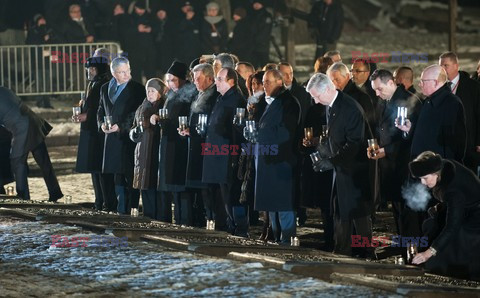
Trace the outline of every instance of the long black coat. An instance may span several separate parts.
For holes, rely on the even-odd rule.
[[[366,120],[368,125],[366,132],[369,133],[366,138],[370,138],[372,134],[373,128],[376,123],[376,112],[372,100],[367,93],[366,93],[359,88],[350,80],[347,84],[343,90],[344,93],[348,95],[354,99],[359,103],[362,108]]]
[[[304,87],[299,84],[298,83],[295,78],[294,78],[292,82],[292,86],[290,90],[290,92],[298,101],[300,105],[301,109],[301,120],[300,122],[302,126],[305,121],[305,120],[308,110],[313,104],[312,98],[311,97]]]
[[[428,97],[422,106],[417,122],[413,131],[411,153],[412,158],[414,158],[423,152],[429,150],[439,154],[443,157],[463,162],[466,146],[466,132],[464,108],[459,98],[451,93],[450,89],[446,84]]]
[[[249,21],[252,25],[252,29],[254,33],[252,37],[252,44],[253,52],[264,53],[269,53],[270,37],[273,26],[273,19],[271,14],[264,8],[257,11],[253,11],[249,16]]]
[[[203,49],[202,53],[209,53],[207,54],[225,52],[228,40],[228,31],[227,24],[224,18],[220,19],[219,21],[212,24],[207,20],[208,16],[207,16],[202,19],[200,27],[201,41],[202,49]]]
[[[0,126],[4,126],[12,135],[10,158],[12,159],[28,153],[44,141],[46,137],[52,128],[49,123],[37,115],[27,106],[10,90],[4,87],[0,87]]]
[[[326,41],[329,43],[333,43],[340,38],[341,32],[342,32],[344,19],[343,14],[343,9],[340,1],[333,1],[332,5],[326,5],[324,1],[317,1],[312,7],[311,11],[308,18],[308,26],[315,30],[315,34],[317,39],[322,41]]]
[[[301,114],[300,106],[297,99],[291,95],[290,91],[286,90],[276,96],[273,102],[267,107],[259,122],[258,135],[258,142],[259,150],[256,156],[256,167],[255,200],[254,209],[260,211],[293,211],[295,207],[296,183],[297,175],[298,153],[299,125]],[[267,148],[266,153],[262,147]],[[277,150],[272,147],[276,146]]]
[[[143,133],[139,132],[134,140],[137,144],[135,148],[134,157],[134,165],[133,188],[145,190],[150,189],[156,189],[157,183],[158,155],[160,136],[160,128],[156,125],[151,125],[149,120],[152,115],[158,112],[159,109],[163,103],[163,99],[157,100],[152,104],[146,98],[136,111],[132,129],[138,129],[139,123],[143,116]]]
[[[475,171],[480,163],[480,153],[476,152],[475,146],[480,146],[480,83],[471,79],[467,73],[460,71],[460,77],[457,89],[455,95],[459,97],[463,104],[464,108],[467,133],[467,147],[464,161],[466,166]]]
[[[373,210],[373,202],[369,186],[368,165],[368,160],[365,151],[367,147],[367,143],[365,139],[365,129],[366,121],[362,112],[362,108],[354,99],[338,90],[338,96],[330,109],[329,128],[329,141],[332,152],[335,156],[331,159],[336,173],[336,190],[338,198],[339,212],[341,219],[346,220],[367,216],[371,214]]]
[[[433,192],[434,197],[441,202],[446,208],[446,216],[445,225],[440,234],[436,237],[430,246],[437,250],[437,255],[430,258],[426,264],[426,268],[433,270],[442,274],[451,274],[460,275],[465,278],[480,280],[480,254],[478,253],[480,249],[480,180],[474,173],[456,161],[444,159],[440,182],[434,187]]]
[[[212,148],[217,145],[220,150],[222,145],[236,145],[240,146],[241,136],[233,127],[233,118],[237,108],[245,107],[245,101],[238,88],[235,86],[228,90],[225,94],[218,97],[208,120],[207,134],[205,143],[211,144]],[[235,162],[239,157],[231,154],[221,155],[217,153],[211,155],[206,152],[203,162],[202,182],[206,183],[223,184],[233,181],[234,175]]]
[[[188,82],[176,92],[169,90],[164,106],[168,111],[169,120],[162,127],[159,154],[158,181],[157,188],[160,191],[184,191],[186,182],[186,174],[188,155],[188,141],[187,137],[179,136],[177,129],[179,126],[178,116],[188,116],[190,113],[190,106],[198,93],[194,84]]]
[[[393,201],[402,201],[401,190],[402,185],[408,177],[408,163],[410,160],[410,155],[411,139],[403,137],[403,132],[395,127],[395,120],[397,116],[397,107],[408,107],[410,112],[408,118],[414,122],[421,107],[419,99],[413,94],[405,90],[404,85],[398,86],[390,101],[381,101],[377,107],[378,122],[374,129],[375,138],[377,138],[380,148],[384,148],[385,152],[385,157],[378,160],[378,165],[380,169],[380,184],[382,195]]]
[[[217,99],[220,94],[216,90],[215,84],[213,84],[204,92],[199,94],[195,101],[191,104],[189,121],[190,133],[190,137],[188,141],[188,156],[187,177],[186,186],[194,188],[202,187],[206,186],[202,183],[203,161],[202,148],[201,144],[205,142],[205,138],[198,134],[195,128],[198,122],[199,114],[206,114],[208,120],[212,111],[214,105]]]
[[[315,147],[309,147],[307,148],[302,145],[300,151],[302,155],[301,182],[301,205],[305,207],[314,208],[322,208],[322,211],[330,210],[330,203],[332,183],[332,171],[316,172],[313,170],[311,158],[308,156],[316,150]],[[313,129],[314,137],[320,137],[322,130],[322,125],[326,125],[326,111],[325,106],[319,104],[315,104],[309,108],[306,117],[304,127],[312,127]]]
[[[85,100],[81,106],[82,112],[87,114],[86,121],[80,124],[80,134],[77,154],[76,167],[76,172],[83,173],[101,172],[102,168],[104,142],[105,136],[103,132],[98,130],[97,119],[97,115],[100,99],[100,90],[102,85],[108,82],[108,78],[105,76],[96,78],[88,86]]]
[[[113,124],[119,125],[120,131],[115,133],[105,134],[102,171],[105,173],[111,173],[124,174],[133,169],[134,153],[135,144],[129,138],[128,134],[134,119],[135,111],[142,102],[146,95],[144,86],[132,80],[130,80],[125,87],[116,100],[114,104],[111,101],[108,94],[109,84],[108,82],[102,85],[100,93],[100,102],[97,114],[97,120],[99,129],[104,120],[104,116],[108,115],[112,116]]]
[[[0,163],[1,164],[0,171],[0,192],[2,186],[13,181],[13,175],[11,171],[10,161],[9,157],[10,153],[12,134],[2,126],[0,126]]]
[[[94,36],[95,34],[94,27],[92,23],[88,18],[84,17],[83,19],[85,26],[86,30],[89,34],[85,34],[81,26],[73,20],[69,18],[62,24],[62,29],[60,29],[62,33],[62,38],[64,42],[69,43],[86,43],[86,36],[90,35]]]
[[[233,35],[229,42],[229,51],[239,57],[240,61],[251,61],[251,57],[253,49],[251,39],[253,32],[252,25],[248,19],[240,19],[236,24],[233,30]]]

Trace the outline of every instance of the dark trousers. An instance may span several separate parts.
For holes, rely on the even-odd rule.
[[[102,210],[104,207],[110,211],[116,210],[117,203],[116,200],[114,182],[114,175],[112,174],[96,173],[92,173],[92,182],[94,190],[95,196],[95,208],[98,210]]]
[[[360,217],[358,218],[346,220],[341,219],[338,213],[334,217],[334,239],[335,241],[334,252],[340,254],[351,256],[352,254],[352,239],[353,227],[355,227],[356,233],[362,237],[366,237],[369,239],[369,243],[371,243],[372,237],[372,225],[371,216]],[[366,248],[364,251],[364,256],[362,257],[367,257],[372,250],[371,248]]]
[[[141,190],[142,203],[143,207],[143,215],[150,218],[155,219],[156,219],[157,203],[157,193],[156,189],[148,189],[146,190]]]
[[[173,198],[174,204],[174,214],[175,224],[182,225],[193,226],[193,200],[192,196],[190,192],[172,192],[171,194]]]
[[[327,51],[334,50],[336,49],[336,42],[334,43],[329,43],[326,41],[317,39],[316,44],[316,51],[314,59],[315,62],[316,60],[316,59],[323,56]]]
[[[172,223],[172,197],[170,192],[157,192],[157,196],[156,200],[157,204],[156,219],[164,222],[171,223]]]
[[[215,228],[219,230],[226,230],[226,225],[227,217],[224,204],[221,196],[219,186],[213,184],[209,184],[207,188],[201,190],[202,198],[205,210],[205,215],[207,220],[215,220]]]
[[[294,211],[282,211],[280,212],[269,212],[269,215],[272,226],[273,233],[276,241],[282,244],[290,244],[291,237],[294,237],[296,234],[296,216]],[[278,238],[279,233],[280,237]]]
[[[254,52],[252,56],[252,61],[251,61],[253,65],[256,69],[259,68],[263,68],[269,61],[270,63],[269,56],[269,52],[267,51],[265,52]]]
[[[133,186],[133,170],[132,173],[124,174],[114,174],[115,187],[115,191],[117,198],[118,202],[117,207],[117,211],[121,214],[129,214],[131,208],[138,208],[139,202],[140,193],[138,189],[133,189],[132,184]]]
[[[31,151],[33,156],[41,171],[49,193],[49,200],[55,201],[62,197],[63,195],[61,190],[51,162],[45,142],[42,142]],[[16,183],[16,189],[18,196],[29,201],[30,197],[28,182],[28,167],[27,163],[28,153],[16,158],[11,159],[11,165],[14,175]]]
[[[249,221],[248,216],[248,207],[239,203],[238,201],[240,193],[235,191],[234,184],[228,183],[224,184],[219,184],[219,186],[227,217],[227,231],[235,235],[246,236],[248,232]]]

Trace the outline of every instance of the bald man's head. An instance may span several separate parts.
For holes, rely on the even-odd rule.
[[[420,84],[421,89],[422,87],[422,92],[425,96],[429,96],[442,87],[445,83],[447,79],[447,75],[445,71],[441,66],[437,65],[431,65],[424,69],[421,75]]]

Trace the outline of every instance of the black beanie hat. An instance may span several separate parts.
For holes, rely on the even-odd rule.
[[[443,169],[442,157],[438,154],[436,154],[430,151],[425,151],[419,155],[416,159],[409,163],[409,168],[412,176],[417,177],[422,177],[439,171]]]
[[[187,73],[188,69],[188,67],[185,63],[175,60],[170,67],[167,72],[168,73],[173,75],[179,78],[179,79],[186,80]]]
[[[91,57],[87,58],[85,65],[85,68],[94,67],[96,67],[99,74],[102,74],[108,71],[109,66],[107,58],[99,56],[95,56],[97,57]]]

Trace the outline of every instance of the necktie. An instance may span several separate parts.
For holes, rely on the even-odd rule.
[[[330,112],[330,106],[326,106],[326,119],[327,125],[329,124]]]

